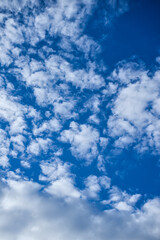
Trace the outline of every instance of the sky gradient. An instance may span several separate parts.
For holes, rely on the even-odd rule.
[[[0,239],[5,240],[139,240],[160,240],[160,233],[160,106],[160,4],[158,0],[11,0],[0,1]]]

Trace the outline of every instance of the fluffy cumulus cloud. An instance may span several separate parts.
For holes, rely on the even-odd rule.
[[[109,200],[104,200],[102,203],[106,205],[107,204],[108,206],[108,204],[112,206],[116,209],[120,211],[133,211],[134,208],[133,208],[135,204],[140,198],[141,197],[140,194],[129,195],[129,194],[124,191],[125,192],[119,191],[121,190],[114,186],[109,190]]]
[[[132,213],[124,211],[120,212],[116,210],[107,210],[103,213],[97,212],[90,208],[86,202],[80,199],[75,201],[74,197],[69,203],[54,197],[48,198],[44,193],[38,193],[38,191],[42,186],[36,183],[29,181],[11,179],[6,181],[1,188],[0,201],[1,208],[0,209],[1,216],[0,225],[1,236],[4,240],[17,239],[27,240],[32,239],[37,240],[46,239],[76,239],[80,240],[85,238],[88,239],[105,239],[107,238],[117,240],[119,239],[148,240],[152,239],[157,240],[159,239],[159,226],[160,222],[159,218],[160,200],[156,199],[146,202],[143,208]],[[3,187],[5,183],[7,186]]]
[[[94,175],[90,175],[90,177],[89,175],[85,181],[85,184],[86,188],[84,190],[84,194],[88,195],[87,196],[87,197],[94,198],[98,198],[99,196],[99,192],[100,192],[102,188],[107,189],[111,188],[110,187],[110,185],[111,179],[106,176],[102,176],[98,178],[98,177]]]
[[[79,126],[76,122],[71,122],[69,130],[65,130],[61,133],[61,137],[60,140],[64,142],[69,142],[71,145],[71,150],[72,154],[78,158],[84,158],[90,160],[94,159],[97,156],[98,152],[97,148],[97,144],[99,140],[99,134],[97,130],[88,125],[86,125],[84,124]]]
[[[158,108],[159,104],[159,77],[160,73],[158,68],[152,75],[149,74],[149,70],[147,70],[139,64],[135,62],[127,63],[123,62],[114,70],[111,76],[112,81],[117,81],[119,85],[119,88],[115,97],[114,103],[111,105],[112,114],[109,118],[108,122],[109,132],[112,137],[116,137],[115,146],[120,148],[124,148],[130,146],[128,145],[134,144],[138,150],[143,152],[149,148],[150,148],[154,151],[159,151],[159,135],[158,131],[159,125],[159,112]]]
[[[154,70],[146,67],[144,63],[134,57],[129,60],[123,60],[116,64],[114,68],[107,66],[104,59],[104,41],[108,38],[109,30],[116,19],[129,10],[129,0],[111,0],[107,1],[91,0],[10,0],[0,1],[0,139],[0,239],[5,240],[60,240],[69,239],[80,240],[84,239],[89,240],[121,240],[158,240],[160,235],[160,199],[156,194],[150,195],[141,192],[138,187],[129,186],[125,187],[123,176],[117,181],[118,163],[111,160],[115,152],[117,159],[121,162],[123,150],[128,149],[133,155],[150,151],[150,155],[159,156],[160,136],[159,130],[160,124],[160,82],[159,56],[156,60]],[[125,159],[125,164],[130,167],[130,161]],[[115,166],[117,171],[112,171]],[[104,35],[100,32],[102,28]]]

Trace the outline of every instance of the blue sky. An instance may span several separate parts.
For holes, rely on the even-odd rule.
[[[159,189],[160,183],[159,159],[160,153],[160,34],[159,26],[160,18],[160,4],[158,0],[98,0],[6,0],[0,2],[0,145],[0,238],[4,240],[62,240],[66,239],[83,240],[121,240],[158,240],[160,235],[160,193]]]

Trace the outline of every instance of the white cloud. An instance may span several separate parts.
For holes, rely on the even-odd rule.
[[[28,153],[34,154],[35,155],[39,155],[40,151],[40,147],[37,141],[34,140],[34,142],[33,140],[27,148]]]
[[[108,144],[108,138],[104,137],[100,137],[100,146],[101,146],[104,151],[105,149]]]
[[[129,84],[127,83],[133,82],[146,77],[147,71],[146,72],[144,68],[143,70],[143,65],[141,63],[131,62],[122,61],[117,64],[117,68],[112,72],[110,79],[114,81],[118,81],[124,84]]]
[[[4,120],[10,123],[10,133],[12,134],[23,133],[26,127],[26,123],[25,123],[23,115],[25,110],[25,106],[22,106],[18,101],[17,102],[15,97],[15,99],[4,90],[1,90],[0,95],[1,93],[0,110],[0,117]]]
[[[13,90],[11,85],[7,84],[8,88],[4,90],[3,87],[1,90],[0,95],[1,93],[0,110],[0,117],[3,124],[3,130],[1,133],[3,132],[3,137],[1,137],[1,146],[0,150],[1,152],[1,165],[4,166],[8,166],[9,156],[11,156],[16,157],[18,153],[23,153],[25,149],[24,147],[24,143],[26,140],[25,135],[26,137],[27,131],[27,125],[25,119],[25,115],[28,111],[26,106],[22,105],[19,101],[19,99],[13,96],[12,97],[11,91]],[[12,151],[11,148],[11,144],[12,146]]]
[[[20,54],[21,50],[18,45],[19,44],[23,43],[24,40],[23,37],[21,26],[19,26],[16,22],[10,15],[6,14],[6,17],[4,21],[4,26],[2,27],[1,25],[0,30],[1,30],[0,33],[1,40],[0,41],[0,50],[1,48],[0,57],[0,61],[2,66],[4,65],[8,66],[13,60],[15,58],[19,57],[19,52]],[[16,47],[15,45],[16,43]]]
[[[40,126],[34,125],[33,131],[34,135],[39,135],[43,134],[43,133],[48,131],[49,132],[59,132],[59,131],[62,127],[58,119],[54,118],[52,118],[52,119],[48,121],[44,121]]]
[[[88,65],[84,68],[76,70],[73,69],[71,64],[61,57],[57,55],[52,55],[46,61],[45,60],[47,69],[51,72],[53,78],[54,76],[55,80],[57,77],[62,78],[60,79],[67,82],[71,82],[74,86],[79,87],[82,89],[86,89],[84,88],[91,89],[98,89],[104,86],[105,84],[103,77],[101,75],[96,73],[95,70],[96,67],[92,64],[92,65],[88,63]]]
[[[59,179],[58,179],[54,181],[47,187],[45,191],[51,194],[52,195],[56,195],[54,196],[60,197],[67,198],[66,200],[73,198],[80,198],[81,194],[74,186],[74,183],[72,179],[67,177],[65,179],[64,177]]]
[[[94,95],[89,99],[88,100],[84,105],[85,108],[90,110],[94,112],[92,113],[99,113],[100,111],[100,97],[98,95]]]
[[[98,198],[98,193],[100,192],[101,188],[101,186],[100,186],[98,177],[94,175],[90,175],[85,181],[86,189],[85,187],[84,194],[88,196],[86,197],[93,198]]]
[[[100,47],[93,39],[88,37],[87,35],[84,35],[82,36],[78,39],[76,41],[77,46],[79,50],[84,52],[85,54],[85,58],[88,59],[89,57],[89,55],[93,57],[99,52],[100,52]]]
[[[24,240],[37,240],[46,239],[46,235],[48,240],[54,239],[58,239],[62,240],[66,239],[76,239],[80,240],[84,239],[91,240],[104,239],[117,240],[121,239],[126,240],[130,239],[131,240],[158,240],[160,233],[159,227],[160,221],[160,201],[158,198],[146,202],[140,210],[136,210],[133,214],[129,211],[124,211],[108,210],[102,213],[97,212],[82,200],[75,198],[71,201],[65,203],[64,201],[53,197],[49,199],[43,192],[39,193],[40,185],[32,182],[20,180],[12,180],[7,181],[8,186],[1,186],[0,203],[0,233],[3,240],[19,239]],[[11,226],[9,232],[7,226]]]
[[[132,195],[129,194],[124,191],[122,191],[116,187],[114,185],[109,191],[109,200],[106,200],[102,201],[103,204],[110,205],[114,208],[120,211],[133,211],[135,205],[140,198],[141,196],[140,194],[136,194]]]
[[[97,167],[99,171],[106,172],[105,165],[105,160],[103,156],[104,155],[99,155],[97,161]]]
[[[9,153],[10,141],[8,137],[7,136],[6,132],[4,130],[0,129],[0,166],[5,167],[9,166],[9,159],[8,157]]]
[[[5,1],[0,2],[0,8],[8,10],[17,12],[22,10],[23,8],[29,6],[27,7],[31,6],[30,7],[38,6],[38,1],[36,0],[21,0],[23,1],[15,0],[10,0],[12,1],[7,0]]]
[[[83,159],[83,158],[89,161],[89,162],[93,160],[97,155],[98,153],[97,144],[99,141],[99,132],[95,129],[93,128],[89,125],[81,124],[83,125],[77,125],[79,124],[75,122],[71,122],[69,130],[65,130],[61,132],[61,135],[60,140],[63,142],[69,143],[71,144],[71,148],[70,148],[73,155],[78,158]]]
[[[131,144],[137,144],[137,149],[142,152],[149,147],[151,147],[153,151],[159,151],[159,142],[158,144],[160,138],[158,133],[159,119],[159,112],[158,108],[159,104],[159,75],[160,75],[158,70],[152,75],[154,76],[149,76],[146,70],[140,66],[138,68],[136,63],[128,63],[126,67],[122,66],[118,71],[118,75],[112,74],[114,75],[113,79],[118,79],[120,83],[123,82],[127,83],[127,85],[119,88],[119,90],[112,105],[112,114],[109,118],[108,125],[110,136],[114,137],[118,137],[115,143],[116,147],[124,148]]]
[[[16,22],[12,19],[14,18],[9,18],[5,23],[5,32],[4,32],[6,37],[8,38],[6,39],[13,43],[19,44],[23,43],[24,40],[23,37],[21,30],[21,29],[19,26],[17,29],[17,25]]]
[[[102,188],[107,189],[111,188],[110,187],[111,179],[106,176],[104,176],[98,177],[94,175],[92,175],[88,176],[85,180],[85,186],[86,186],[84,190],[83,191],[84,196],[87,196],[87,198],[99,198],[99,192],[100,192]]]
[[[80,198],[81,194],[79,190],[74,186],[74,182],[73,175],[71,175],[70,170],[70,164],[68,163],[64,163],[58,159],[53,159],[53,161],[49,162],[42,162],[41,165],[42,173],[39,177],[40,180],[43,181],[48,181],[50,185],[45,188],[45,191],[57,197],[62,197],[66,198],[66,200],[73,198]]]
[[[4,154],[0,156],[0,166],[3,166],[1,167],[5,168],[9,166],[9,158],[3,153]],[[5,150],[7,149],[4,149],[1,145],[1,151]]]
[[[34,88],[34,94],[36,98],[37,102],[40,106],[44,106],[50,104],[52,104],[55,100],[60,98],[59,94],[57,94],[59,93],[53,90],[54,89],[46,88]]]
[[[24,144],[26,140],[26,138],[22,135],[20,134],[18,135],[14,136],[16,135],[11,136],[11,141],[13,145],[15,151],[24,152],[25,146],[24,148]]]
[[[102,76],[95,73],[94,69],[90,68],[89,71],[87,71],[84,69],[77,70],[73,71],[71,71],[67,69],[66,70],[65,75],[66,73],[66,81],[70,82],[77,87],[79,87],[83,89],[85,88],[90,89],[98,89],[104,86],[105,86],[105,84],[104,80]]]
[[[90,123],[99,124],[100,123],[100,119],[97,117],[98,116],[94,114],[90,116],[88,120]]]
[[[70,164],[65,162],[65,163],[56,158],[49,162],[44,161],[42,162],[41,162],[40,166],[42,170],[42,173],[39,178],[43,181],[50,181],[65,177],[69,177],[70,175],[69,168],[70,170]]]
[[[31,141],[27,148],[27,152],[30,154],[36,155],[37,156],[39,155],[41,151],[47,152],[50,147],[52,143],[52,140],[48,138],[39,138],[41,137],[34,139],[36,140],[31,140]]]
[[[4,130],[0,130],[0,166],[5,169],[6,179],[2,185],[0,193],[0,235],[3,240],[15,239],[20,240],[29,240],[54,239],[80,239],[108,239],[112,240],[127,239],[156,240],[159,236],[159,218],[160,200],[156,199],[147,202],[140,211],[133,208],[140,196],[136,194],[130,195],[115,188],[110,189],[110,179],[105,175],[98,177],[91,174],[85,181],[86,188],[80,191],[76,185],[74,177],[70,170],[70,164],[57,159],[53,159],[40,162],[42,172],[39,177],[39,181],[45,185],[22,180],[20,174],[25,175],[25,168],[31,168],[32,164],[26,160],[36,157],[52,149],[54,156],[61,156],[64,150],[52,147],[51,133],[55,132],[60,134],[59,140],[65,143],[69,143],[72,155],[79,159],[85,159],[89,164],[93,159],[98,158],[97,168],[105,174],[105,159],[101,151],[105,150],[108,143],[108,137],[101,137],[99,131],[91,125],[73,122],[69,123],[69,119],[79,118],[78,111],[82,114],[88,111],[92,111],[86,120],[97,125],[100,123],[99,115],[103,109],[102,105],[105,97],[115,94],[112,104],[112,116],[108,119],[109,136],[115,138],[114,147],[123,148],[142,138],[143,142],[136,147],[143,149],[148,145],[159,149],[160,136],[159,131],[160,122],[159,117],[160,113],[159,108],[160,104],[159,93],[159,74],[158,70],[153,77],[149,77],[147,71],[133,63],[127,64],[121,63],[111,75],[107,87],[100,68],[97,63],[89,60],[95,58],[96,53],[100,51],[99,45],[90,37],[82,33],[85,28],[85,21],[96,5],[97,0],[71,0],[43,1],[44,5],[40,7],[40,1],[26,0],[0,1],[0,7],[5,14],[0,15],[1,24],[0,31],[0,62],[4,75],[17,78],[11,83],[5,78],[0,78],[1,91],[0,112],[0,117],[5,126]],[[89,198],[97,200],[102,189],[109,193],[109,199],[103,202],[113,210],[96,213],[85,200]],[[109,1],[113,9],[119,14],[126,10],[128,6],[126,1]],[[14,172],[8,170],[10,157],[18,158],[24,172],[19,169]],[[84,95],[86,89],[91,90],[92,96],[81,109],[77,107]],[[45,38],[47,33],[52,39],[60,37],[60,51],[55,50],[51,40]],[[76,55],[82,55],[83,67],[74,68],[74,60],[81,60],[73,54],[76,48]],[[105,87],[101,93],[93,96],[93,90],[98,90]],[[23,100],[29,104],[33,104],[38,109],[22,104]],[[38,43],[44,40],[46,46],[38,48]],[[66,122],[71,125],[60,133],[62,127],[66,127]],[[32,95],[32,102],[27,97],[26,93]],[[22,86],[20,97],[15,97]],[[145,131],[146,137],[142,137]]]
[[[23,160],[19,163],[21,163],[22,167],[26,168],[30,168],[31,167],[29,162]]]
[[[53,104],[54,108],[54,111],[57,116],[61,116],[62,118],[66,118],[66,119],[70,118],[74,118],[76,115],[77,114],[73,112],[74,108],[76,102],[74,100],[70,99],[69,101],[62,101],[56,102]]]
[[[132,209],[132,207],[125,202],[121,201],[122,202],[115,203],[114,206],[117,210],[124,211],[131,211]]]
[[[100,185],[105,189],[109,189],[110,188],[111,180],[109,177],[105,176],[101,176],[100,178],[99,176]]]

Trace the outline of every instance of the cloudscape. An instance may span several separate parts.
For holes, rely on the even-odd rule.
[[[133,240],[160,240],[160,79],[160,2],[151,0],[0,0],[0,240]]]

